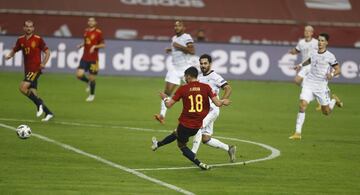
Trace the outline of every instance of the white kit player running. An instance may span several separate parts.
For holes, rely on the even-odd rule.
[[[335,57],[331,52],[327,50],[329,35],[325,33],[321,33],[318,38],[319,43],[318,44],[319,48],[318,51],[311,54],[309,59],[295,67],[298,71],[302,66],[311,65],[311,68],[309,74],[305,76],[302,85],[302,90],[300,95],[300,99],[299,110],[296,121],[296,132],[288,139],[301,139],[302,126],[305,120],[305,111],[309,103],[316,98],[321,105],[321,110],[324,115],[329,115],[333,109],[336,104],[339,107],[343,107],[343,103],[341,101],[337,96],[333,94],[331,100],[330,96],[330,92],[328,86],[328,81],[332,79],[335,76],[340,74],[340,67]]]
[[[166,53],[171,53],[172,59],[172,67],[168,71],[165,78],[165,88],[164,92],[167,96],[171,97],[176,87],[180,85],[182,80],[184,83],[184,71],[191,66],[190,59],[195,53],[194,42],[192,38],[189,34],[185,33],[185,27],[183,21],[176,21],[174,26],[175,34],[172,38],[171,48],[165,48]],[[159,121],[163,125],[165,121],[165,117],[167,109],[163,101],[161,101],[161,107],[160,114],[154,114],[155,119]]]
[[[214,103],[210,102],[210,110],[206,117],[204,118],[202,127],[195,136],[193,142],[192,152],[196,154],[199,148],[201,141],[206,144],[213,147],[222,149],[227,152],[228,152],[231,162],[235,162],[236,158],[235,156],[236,150],[236,146],[231,146],[222,142],[218,139],[212,138],[214,122],[218,117],[220,112],[219,108]],[[203,73],[198,76],[199,82],[205,83],[209,85],[214,93],[218,95],[222,88],[224,92],[222,99],[228,99],[231,93],[231,88],[227,81],[223,79],[223,77],[218,74],[211,69],[212,60],[211,56],[207,54],[202,54],[199,59],[201,72]]]
[[[308,25],[304,27],[304,38],[299,40],[295,48],[292,48],[289,53],[293,54],[295,55],[300,53],[302,57],[301,63],[302,62],[303,62],[309,58],[311,53],[316,52],[318,49],[318,40],[314,38],[313,37],[314,30],[312,26]],[[303,66],[297,74],[294,80],[296,84],[300,86],[302,82],[304,77],[309,73],[311,66]]]

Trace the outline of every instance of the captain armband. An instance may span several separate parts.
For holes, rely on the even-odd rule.
[[[165,97],[163,100],[165,103],[170,100],[170,97]]]

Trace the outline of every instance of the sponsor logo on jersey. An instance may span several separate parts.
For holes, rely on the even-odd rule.
[[[34,41],[32,41],[31,46],[33,48],[37,47],[36,46],[36,42]]]

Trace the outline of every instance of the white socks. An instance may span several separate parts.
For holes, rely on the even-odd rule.
[[[165,117],[167,109],[167,106],[166,108],[165,104],[163,100],[161,100],[161,105],[160,116],[161,114],[164,118]]]
[[[229,149],[229,145],[225,144],[217,139],[213,138],[211,138],[206,144],[213,147],[218,148],[220,148],[226,151],[230,150]]]
[[[200,129],[195,136],[194,135],[193,142],[192,149],[191,149],[194,154],[196,154],[198,150],[202,140],[202,134]]]
[[[302,127],[305,120],[305,112],[303,113],[299,112],[297,116],[296,123],[296,133],[301,134]]]
[[[329,106],[332,111],[336,103],[336,100],[335,99],[331,99],[331,101],[329,105]]]
[[[229,145],[226,144],[217,139],[211,137],[209,141],[205,143],[208,145],[215,148],[219,148],[224,150],[227,151],[229,150]],[[197,134],[194,137],[193,141],[192,152],[196,154],[198,150],[202,140],[202,134],[200,130],[199,130]]]

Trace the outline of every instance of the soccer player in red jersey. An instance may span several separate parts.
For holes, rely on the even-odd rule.
[[[43,39],[39,36],[34,34],[34,22],[30,20],[26,20],[24,23],[24,27],[25,35],[18,37],[16,44],[9,54],[5,56],[6,60],[7,60],[13,57],[17,51],[22,50],[24,61],[25,78],[21,83],[19,88],[21,92],[31,100],[32,100],[37,107],[37,111],[36,116],[39,117],[45,112],[45,116],[41,121],[49,121],[54,115],[44,103],[44,102],[37,94],[37,86],[38,80],[42,72],[41,70],[44,68],[50,56],[50,52]],[[45,55],[42,60],[41,54],[43,51]]]
[[[102,31],[97,27],[97,23],[94,17],[90,17],[88,20],[88,28],[85,29],[84,36],[84,42],[78,45],[77,47],[80,48],[84,47],[84,51],[78,68],[76,74],[77,78],[87,83],[88,84],[87,91],[90,91],[90,94],[86,100],[88,102],[92,102],[95,98],[95,87],[96,83],[95,80],[98,73],[99,66],[98,63],[98,55],[99,49],[105,47],[104,39],[103,38]],[[89,73],[89,77],[86,77],[84,73],[88,71]]]
[[[198,70],[194,67],[191,67],[185,70],[185,76],[186,84],[178,88],[174,96],[170,99],[167,95],[162,92],[159,94],[165,103],[166,107],[170,108],[177,102],[181,99],[183,103],[183,109],[181,114],[179,118],[179,123],[176,130],[161,141],[157,141],[155,137],[152,138],[152,149],[155,151],[157,148],[170,143],[177,139],[178,147],[182,151],[183,155],[202,169],[206,170],[210,169],[210,166],[206,164],[201,162],[196,158],[194,153],[188,148],[186,144],[191,136],[195,135],[202,126],[203,120],[209,112],[210,108],[210,104],[209,99],[211,99],[214,104],[219,107],[225,105],[225,106],[230,104],[230,100],[228,99],[219,100],[216,95],[212,91],[211,87],[206,84],[198,82],[197,78],[198,74]]]

